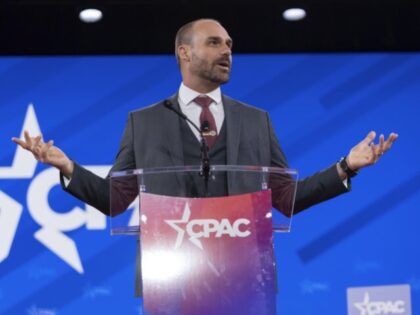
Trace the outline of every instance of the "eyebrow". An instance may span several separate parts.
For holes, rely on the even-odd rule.
[[[207,39],[208,41],[211,40],[223,41],[223,39],[221,37],[217,36],[209,36]],[[231,47],[233,44],[233,40],[231,38],[227,38],[229,39],[226,39],[226,41]]]

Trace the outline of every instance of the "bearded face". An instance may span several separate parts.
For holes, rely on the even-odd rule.
[[[191,56],[191,60],[190,69],[191,73],[201,78],[202,79],[207,80],[213,83],[219,84],[223,84],[229,81],[230,77],[231,67],[231,57],[226,55],[227,56],[220,56],[215,58],[205,57],[201,57],[193,52]]]

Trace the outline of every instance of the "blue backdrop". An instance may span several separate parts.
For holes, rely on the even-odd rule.
[[[282,146],[292,167],[298,169],[302,177],[334,163],[372,130],[385,133],[398,132],[400,137],[390,152],[375,166],[364,170],[354,179],[352,192],[307,210],[294,218],[291,233],[275,235],[279,289],[278,302],[279,314],[298,315],[346,314],[346,291],[348,287],[405,284],[411,285],[413,314],[419,314],[420,292],[419,214],[420,188],[419,144],[420,54],[347,54],[235,55],[231,82],[222,88],[224,93],[269,111]],[[139,57],[74,57],[0,58],[0,314],[141,314],[141,301],[133,298],[135,247],[134,237],[110,237],[107,222],[78,201],[60,190],[57,171],[35,162],[10,141],[11,136],[19,136],[23,127],[33,131],[40,130],[46,139],[51,139],[72,158],[103,173],[113,162],[128,112],[153,103],[173,94],[180,84],[179,72],[173,56],[143,56]]]

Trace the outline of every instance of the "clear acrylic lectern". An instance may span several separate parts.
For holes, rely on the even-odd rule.
[[[137,268],[138,284],[137,291],[142,291],[144,314],[152,315],[171,314],[189,315],[276,314],[276,279],[272,232],[288,232],[290,229],[296,190],[297,174],[296,170],[257,166],[213,165],[210,170],[207,183],[202,175],[200,166],[187,166],[132,170],[112,173],[110,179],[111,235],[134,235],[140,238],[138,252],[140,257]]]

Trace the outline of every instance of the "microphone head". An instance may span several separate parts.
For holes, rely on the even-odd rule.
[[[183,119],[186,120],[184,119],[188,120],[187,116],[184,114],[179,110],[175,107],[173,105],[171,101],[167,99],[163,101],[163,103],[165,107],[173,112],[174,112]]]
[[[163,101],[165,107],[172,109],[172,105],[171,100],[170,102],[167,98],[165,101],[164,99],[164,103]]]
[[[210,125],[208,121],[206,120],[205,119],[201,125],[201,131],[205,132],[208,131],[209,131],[210,127]]]

